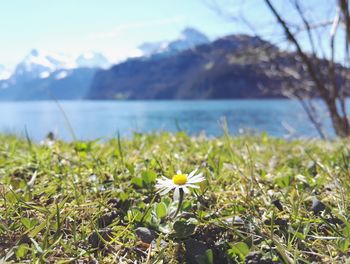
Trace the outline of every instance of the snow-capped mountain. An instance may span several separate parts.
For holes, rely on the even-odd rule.
[[[95,52],[86,52],[74,57],[62,54],[33,49],[29,53],[23,60],[18,63],[14,70],[10,71],[5,67],[0,65],[0,100],[33,100],[52,99],[49,94],[58,99],[80,99],[85,97],[97,70],[106,69],[111,66],[111,63],[103,54]],[[193,28],[186,28],[181,33],[179,37],[172,41],[165,41],[144,43],[134,52],[132,56],[130,53],[126,61],[138,60],[159,59],[170,55],[174,55],[184,50],[191,49],[199,45],[209,43],[209,39],[205,35]],[[118,60],[118,64],[122,63]]]
[[[209,43],[211,41],[204,34],[197,30],[191,27],[187,27],[182,31],[180,36],[176,40],[172,41],[148,42],[143,43],[138,47],[141,51],[144,56],[150,56],[155,54],[164,53],[168,53],[173,54],[184,50],[193,48],[196,46]]]
[[[60,69],[71,69],[76,67],[74,60],[64,55],[60,54],[44,52],[33,49],[16,67],[10,79],[11,82],[18,82],[27,81],[39,78],[46,78],[50,76],[54,72]]]
[[[160,42],[145,42],[140,45],[138,47],[141,52],[141,55],[147,57],[152,55],[155,54],[165,52],[169,44],[170,43],[166,41],[162,41]]]
[[[76,57],[68,56],[56,53],[45,52],[34,49],[15,67],[11,74],[4,75],[3,81],[0,78],[0,100],[48,100],[53,98],[62,99],[82,99],[86,94],[95,73],[98,69],[109,67],[109,61],[101,54],[92,52],[83,54]],[[5,67],[0,67],[0,74],[6,70]]]
[[[9,85],[36,79],[43,79],[47,78],[54,73],[60,70],[66,70],[65,75],[69,75],[70,70],[77,68],[107,68],[110,64],[109,62],[102,54],[94,52],[83,53],[76,58],[57,53],[52,53],[36,50],[38,49],[33,49],[15,68],[12,73],[4,70],[0,67],[0,80],[7,80]],[[58,78],[65,78],[61,72]]]
[[[8,79],[11,75],[11,71],[4,66],[5,65],[0,65],[0,81],[3,80],[4,80]]]
[[[96,68],[94,67],[103,68],[107,68],[109,67],[111,63],[108,60],[103,54],[95,52],[86,52],[77,57],[77,59],[75,60],[77,67],[81,67]]]
[[[44,79],[49,77],[53,74],[55,78],[61,79],[67,77],[72,69],[81,68],[101,68],[105,69],[112,65],[110,62],[103,54],[95,52],[86,52],[76,57],[68,56],[58,53],[52,53],[35,49],[34,49],[19,63],[18,63],[14,70],[10,71],[0,64],[0,80],[3,80],[3,86],[9,86],[37,79]],[[139,56],[149,57],[155,54],[164,54],[165,57],[170,54],[174,54],[181,51],[192,48],[198,45],[209,43],[209,39],[204,34],[193,28],[185,28],[177,39],[173,41],[148,42],[139,46]],[[60,70],[65,70],[64,75],[62,72],[56,77],[56,72]]]
[[[169,43],[168,48],[169,49],[173,51],[182,51],[187,49],[192,48],[198,45],[204,44],[208,44],[210,41],[204,34],[193,28],[185,28],[182,32],[178,40],[173,41]]]

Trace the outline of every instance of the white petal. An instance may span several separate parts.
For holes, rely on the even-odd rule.
[[[160,195],[164,195],[170,192],[173,188],[169,187],[171,188],[166,188],[161,191],[160,194]]]
[[[199,177],[203,177],[203,173],[200,173],[196,175],[191,175],[193,176],[188,178],[190,179],[197,178]]]
[[[182,188],[184,192],[184,193],[189,194],[190,192],[188,188],[186,187],[182,187]]]
[[[198,183],[206,180],[205,179],[205,178],[202,177],[202,178],[191,179],[191,180],[187,182],[191,184],[192,183]]]
[[[156,187],[159,186],[166,186],[167,185],[166,182],[158,181],[156,183]]]
[[[182,174],[181,170],[177,170],[176,173],[178,174]]]
[[[158,179],[156,183],[159,184],[166,184],[167,182],[167,181],[160,179]]]
[[[172,180],[164,176],[163,176],[159,179],[157,179],[157,181],[162,182],[172,182]]]
[[[174,191],[174,193],[173,197],[174,201],[177,200],[179,200],[180,194],[179,187],[176,187]]]
[[[157,188],[167,187],[172,186],[171,184],[167,183],[158,183],[154,186]]]
[[[163,176],[162,178],[157,179],[156,186],[158,188],[162,187],[160,186],[164,186],[166,187],[172,185],[172,180],[169,179]]]
[[[189,179],[195,175],[195,174],[198,170],[198,168],[197,168],[191,172],[188,176],[188,180]]]
[[[200,174],[195,175],[195,177],[203,177],[203,172],[198,173]]]
[[[166,187],[171,186],[172,186],[172,184],[168,182],[157,182],[155,186],[158,188]]]

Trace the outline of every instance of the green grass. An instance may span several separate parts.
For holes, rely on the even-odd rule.
[[[190,137],[182,132],[175,135],[165,133],[154,135],[136,135],[130,140],[116,139],[105,142],[78,142],[68,143],[57,141],[50,148],[11,136],[0,135],[0,262],[53,263],[86,263],[95,259],[100,263],[165,263],[245,263],[345,263],[349,255],[350,227],[350,172],[349,168],[350,154],[348,141],[288,141],[262,136],[225,137],[217,139],[208,139],[204,137]],[[186,196],[180,213],[173,218],[178,203],[172,200],[172,194],[161,197],[157,194],[154,186],[157,177],[163,175],[172,177],[178,169],[188,173],[198,167],[207,179],[200,184],[200,189]],[[144,227],[154,241],[148,245],[145,230],[139,227]]]

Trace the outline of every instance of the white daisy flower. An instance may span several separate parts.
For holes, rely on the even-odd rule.
[[[190,192],[188,188],[200,188],[195,184],[197,184],[205,180],[204,176],[203,178],[203,173],[200,173],[196,175],[196,173],[198,169],[193,170],[190,174],[184,174],[180,171],[176,171],[178,172],[170,179],[166,177],[163,176],[159,179],[157,179],[156,188],[157,188],[160,195],[164,195],[168,193],[173,189],[174,189],[174,200],[178,200],[180,197],[180,190],[187,194]]]

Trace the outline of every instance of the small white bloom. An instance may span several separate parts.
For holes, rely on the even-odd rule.
[[[54,146],[55,142],[54,140],[46,139],[44,141],[43,139],[40,143],[40,145],[49,147],[50,148]]]
[[[174,189],[174,200],[175,200],[179,199],[180,193],[180,189],[182,189],[184,193],[190,193],[189,188],[199,188],[196,184],[201,182],[205,180],[204,176],[203,178],[203,173],[200,173],[196,175],[196,173],[198,169],[193,170],[189,175],[185,174],[184,175],[181,171],[177,171],[177,175],[176,173],[171,179],[163,176],[159,179],[157,179],[156,188],[157,188],[160,195],[164,195],[168,193],[173,189]]]
[[[93,182],[97,181],[97,177],[96,174],[91,174],[89,177],[89,181],[92,182]]]

